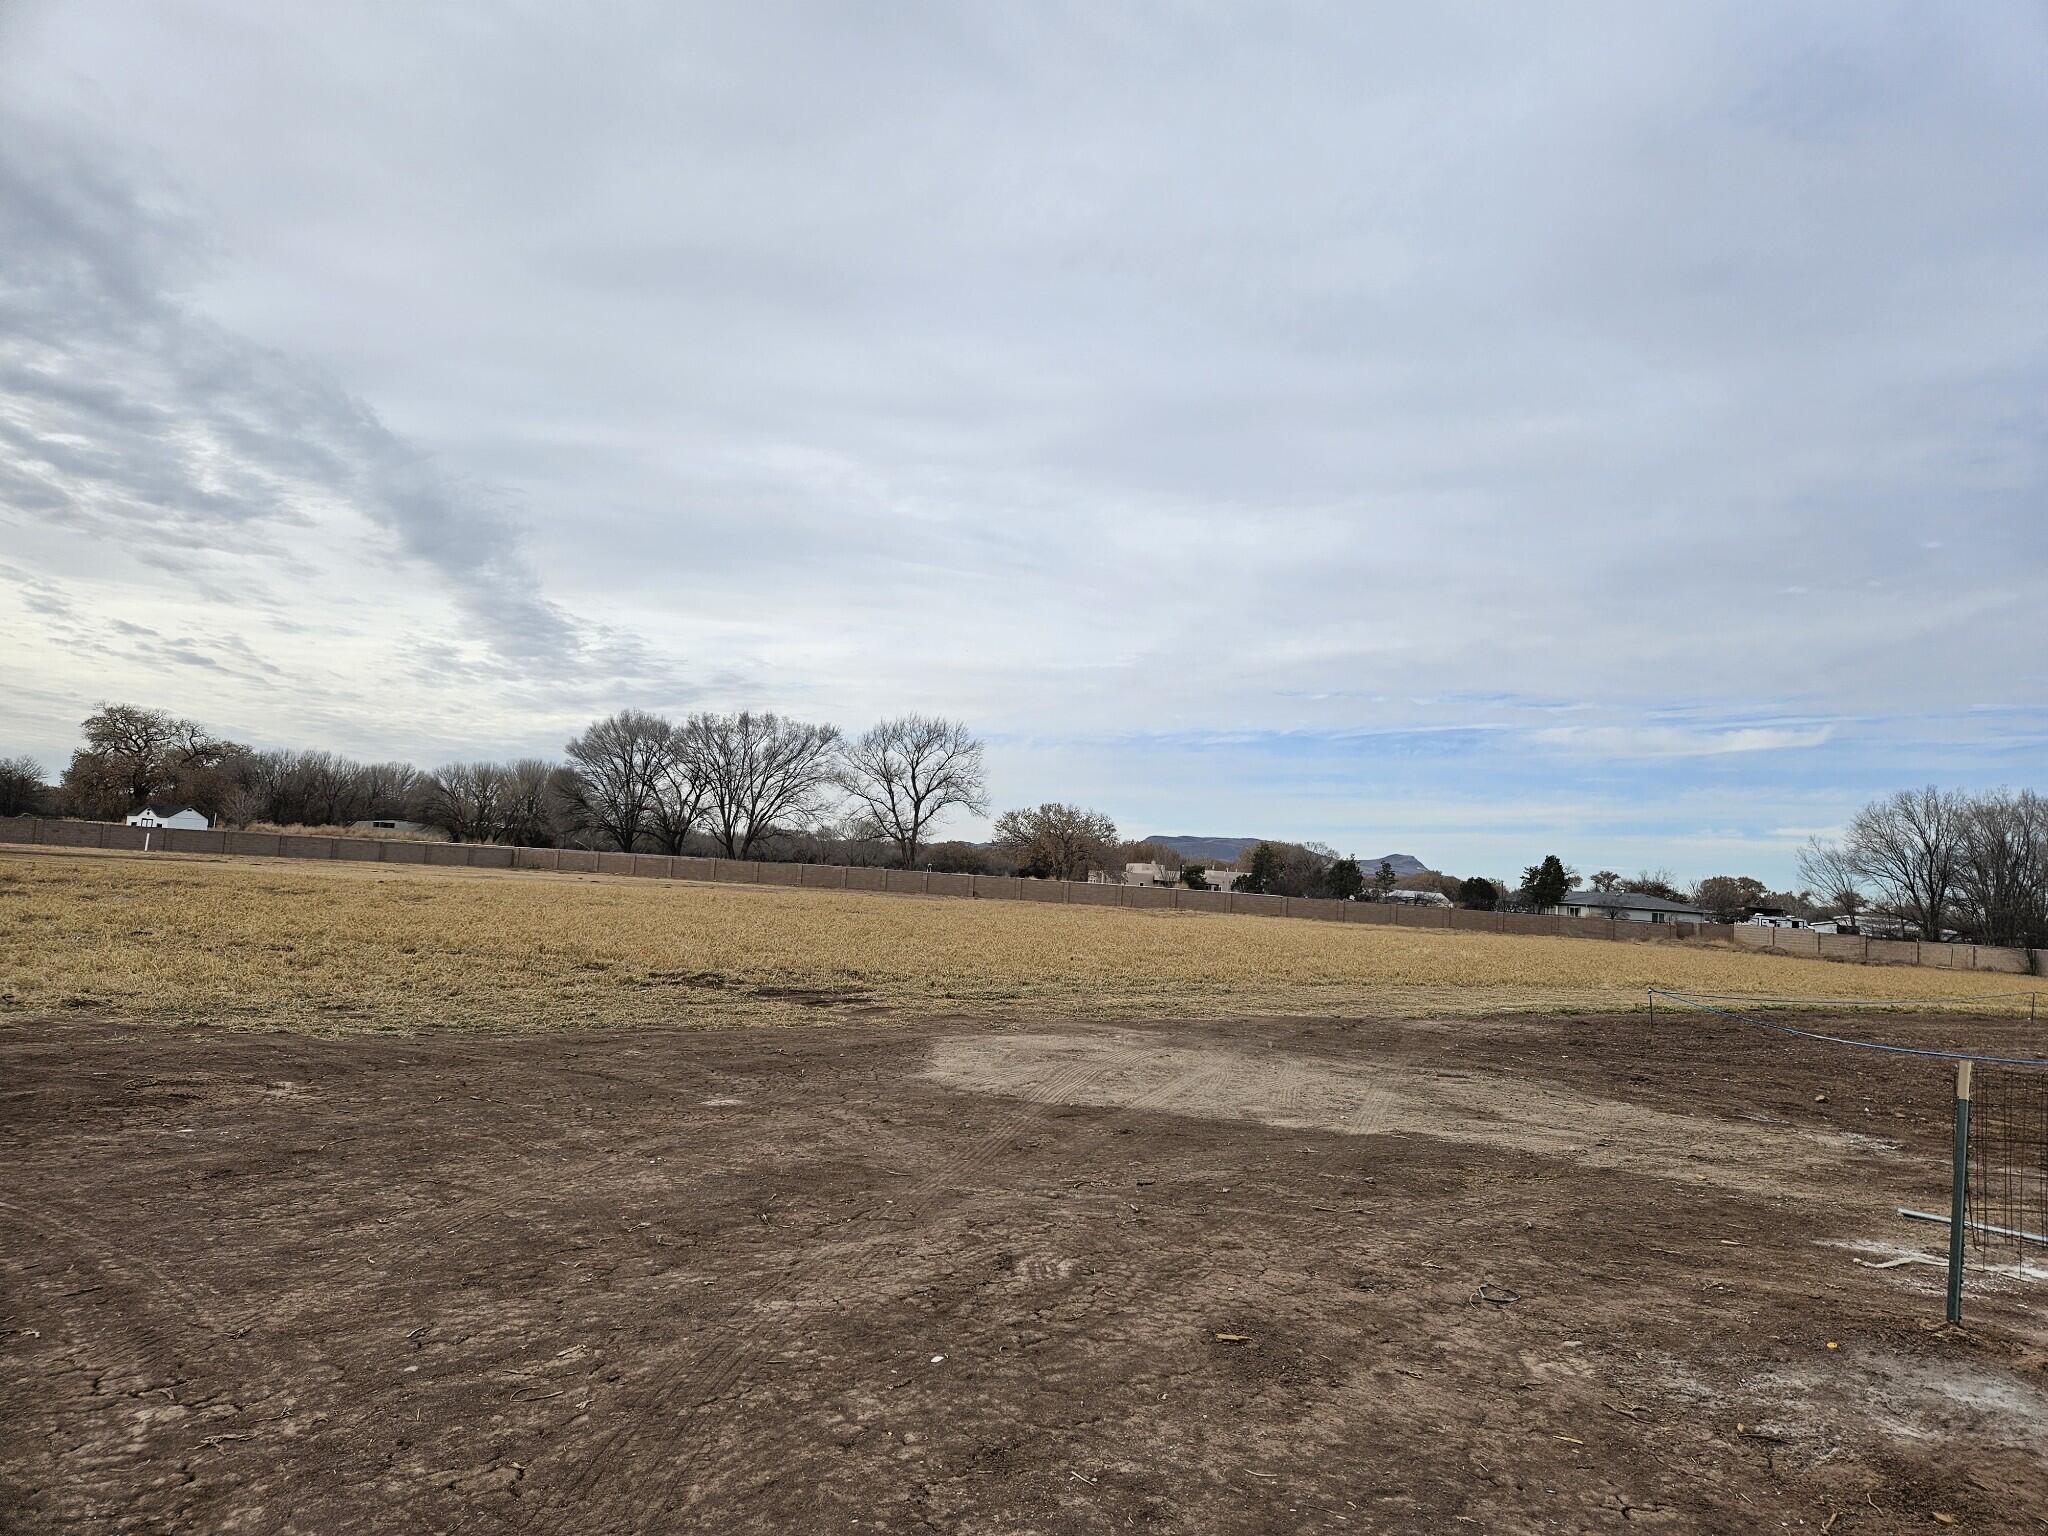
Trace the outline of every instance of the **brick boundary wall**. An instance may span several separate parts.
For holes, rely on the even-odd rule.
[[[17,816],[0,819],[0,844],[226,855],[608,874],[700,882],[752,884],[1146,909],[1204,911],[1479,932],[1573,937],[1614,941],[1722,943],[1744,949],[1852,963],[2048,975],[2042,966],[2031,967],[2026,950],[1961,944],[1931,944],[1797,930],[1687,922],[1660,924],[1192,890],[827,865],[782,864],[748,860],[388,840],[232,830],[146,829],[113,823]]]

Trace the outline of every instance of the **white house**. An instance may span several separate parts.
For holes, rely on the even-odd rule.
[[[1568,891],[1562,903],[1545,909],[1547,915],[1575,917],[1602,917],[1620,921],[1660,923],[1712,921],[1710,915],[1702,909],[1650,895],[1630,892]]]
[[[204,830],[210,826],[210,821],[204,814],[190,808],[166,802],[151,802],[125,818],[128,825],[149,828],[169,828]]]
[[[1438,891],[1402,889],[1396,888],[1385,893],[1377,899],[1390,903],[1415,906],[1450,907],[1453,903],[1449,897]]]
[[[1183,866],[1152,862],[1126,862],[1120,883],[1139,886],[1172,887],[1181,885]],[[1200,861],[1190,861],[1205,869],[1206,889],[1228,891],[1241,872],[1233,867],[1200,865]],[[1089,883],[1117,883],[1115,876],[1104,870],[1091,870],[1088,876]]]
[[[1817,933],[1860,935],[1874,938],[1912,940],[1920,937],[1918,926],[1905,919],[1865,912],[1860,914],[1839,914],[1814,919],[1809,926]]]
[[[1776,909],[1756,911],[1742,921],[1744,926],[1753,926],[1802,930],[1812,926],[1808,920]],[[1836,931],[1831,927],[1828,931]]]

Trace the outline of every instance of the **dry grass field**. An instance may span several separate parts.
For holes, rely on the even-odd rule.
[[[577,876],[153,856],[0,854],[0,1010],[23,1015],[70,1008],[95,1014],[334,1031],[772,1021],[781,1018],[942,1012],[959,1016],[1180,1017],[1426,1014],[1641,1008],[1646,986],[1829,999],[1973,999],[2009,1005],[2042,984],[2029,978],[1803,961],[1724,949],[1353,926],[1259,917],[1116,910]]]

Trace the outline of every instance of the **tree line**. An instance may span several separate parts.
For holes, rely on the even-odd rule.
[[[1853,817],[1839,841],[1811,840],[1798,859],[1801,877],[1837,909],[1853,913],[1871,905],[1913,923],[1924,938],[1939,939],[1954,931],[1982,943],[2035,950],[2048,946],[2048,799],[2030,790],[1966,794],[1929,786],[1873,800]]]
[[[700,849],[750,859],[769,849],[801,857],[829,844],[857,845],[906,865],[917,863],[936,823],[949,812],[986,813],[984,746],[961,722],[915,713],[884,720],[856,735],[769,712],[699,712],[679,721],[632,708],[595,721],[565,744],[562,759],[468,760],[424,771],[407,762],[361,762],[327,751],[259,750],[215,736],[191,720],[124,703],[98,707],[81,725],[82,741],[52,793],[43,786],[40,768],[27,758],[0,763],[0,814],[52,809],[66,815],[116,821],[147,801],[176,801],[227,825],[338,826],[380,820],[417,822],[457,841],[680,853]]]
[[[1080,880],[1099,870],[1119,880],[1128,861],[1178,866],[1182,884],[1273,894],[1362,900],[1427,889],[1463,907],[1545,909],[1577,889],[1636,892],[1695,905],[1722,922],[1768,907],[1804,916],[1874,912],[1909,923],[1930,940],[1956,933],[1990,945],[2048,948],[2048,800],[2030,790],[1971,794],[1928,787],[1880,797],[1855,814],[1839,841],[1810,840],[1797,859],[1804,890],[1774,892],[1753,877],[1714,875],[1683,889],[1668,871],[1577,873],[1553,853],[1524,870],[1520,884],[1430,873],[1399,880],[1385,864],[1369,871],[1322,843],[1259,842],[1236,871],[1212,873],[1153,844],[1122,842],[1108,815],[1061,801],[1003,811],[990,844],[933,841],[933,829],[949,812],[988,813],[983,743],[958,721],[913,713],[884,720],[856,735],[770,712],[698,712],[680,720],[630,708],[593,722],[565,744],[561,759],[465,760],[424,771],[405,761],[362,762],[327,751],[258,750],[214,735],[193,721],[131,704],[102,704],[81,724],[81,744],[53,788],[30,757],[0,758],[0,815],[51,813],[116,821],[149,800],[175,800],[229,825],[337,826],[380,820],[417,822],[459,841],[869,863]]]

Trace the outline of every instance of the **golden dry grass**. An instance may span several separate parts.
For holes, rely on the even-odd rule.
[[[1718,948],[1448,932],[1278,919],[571,876],[154,856],[0,854],[0,1011],[21,1015],[76,1007],[126,1017],[342,1029],[714,1022],[893,1011],[1098,1017],[1461,1012],[1640,1008],[1646,986],[1823,998],[1939,999],[1963,995],[2008,1005],[2042,983],[2027,978],[1794,960]]]

